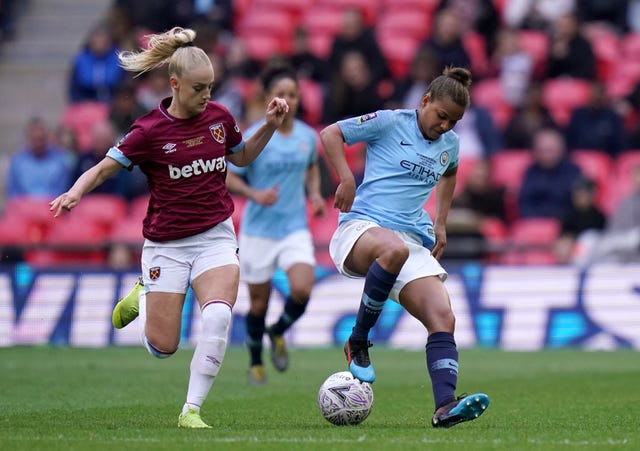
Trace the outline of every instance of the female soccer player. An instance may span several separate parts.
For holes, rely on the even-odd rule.
[[[462,117],[469,104],[470,71],[462,68],[448,68],[431,82],[417,110],[383,110],[340,121],[321,130],[321,139],[329,161],[338,174],[340,182],[336,190],[335,205],[340,211],[339,224],[330,244],[330,254],[338,270],[347,277],[365,277],[365,283],[355,326],[344,348],[351,373],[361,381],[374,382],[375,374],[369,358],[369,331],[375,324],[388,297],[398,302],[425,326],[429,333],[426,348],[427,368],[431,379],[436,410],[431,422],[434,427],[447,427],[478,417],[489,405],[489,398],[482,393],[456,398],[455,394],[458,372],[458,354],[453,334],[455,321],[447,291],[443,283],[447,274],[438,261],[446,245],[445,223],[454,191],[459,154],[458,136],[451,129]],[[364,178],[357,191],[353,175],[345,161],[343,142],[349,144],[366,141],[367,150]],[[434,222],[423,209],[423,205],[437,184],[437,210]]]
[[[289,106],[289,112],[261,155],[244,169],[231,166],[227,178],[227,185],[230,190],[248,198],[240,227],[239,252],[241,279],[248,283],[251,306],[246,318],[247,344],[250,356],[249,383],[253,385],[266,383],[266,374],[262,359],[263,336],[266,331],[271,343],[271,360],[277,371],[285,371],[288,365],[288,355],[283,333],[304,313],[314,281],[314,248],[306,217],[305,187],[314,214],[324,214],[325,203],[320,193],[320,175],[317,163],[317,134],[314,129],[295,118],[300,100],[299,88],[295,73],[286,66],[267,67],[260,79],[268,97],[284,98]],[[285,302],[284,311],[276,323],[265,329],[265,319],[272,287],[271,280],[278,267],[285,271],[289,283],[290,293]],[[262,122],[249,128],[244,134],[249,137],[262,126]]]
[[[236,255],[237,243],[231,218],[233,202],[225,186],[227,160],[239,166],[245,166],[254,160],[282,122],[288,110],[286,100],[275,98],[268,104],[265,123],[246,142],[233,118],[224,107],[209,100],[214,77],[211,61],[203,50],[192,45],[195,35],[194,30],[175,28],[165,33],[151,36],[147,51],[120,53],[120,62],[126,70],[141,73],[167,63],[172,96],[162,101],[158,108],[139,118],[117,145],[109,150],[103,160],[80,176],[69,190],[49,203],[56,216],[77,206],[81,197],[123,168],[131,169],[136,164],[146,174],[151,195],[143,229],[142,272],[146,296],[130,296],[114,309],[114,325],[122,327],[140,315],[143,343],[154,357],[165,358],[176,352],[180,341],[181,313],[188,286],[192,286],[202,313],[202,331],[193,356],[186,400],[177,425],[186,428],[208,428],[200,416],[200,409],[220,368],[226,349],[232,307],[236,299],[239,280],[239,268]]]

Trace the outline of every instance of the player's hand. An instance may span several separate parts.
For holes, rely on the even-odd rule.
[[[279,197],[278,190],[278,186],[277,185],[273,187],[266,190],[257,191],[253,197],[253,200],[260,205],[265,206],[269,206],[273,205],[277,201]]]
[[[67,192],[62,194],[49,203],[50,207],[50,211],[54,211],[54,218],[59,217],[63,210],[69,211],[76,206],[77,206],[81,198],[71,192]]]
[[[438,225],[434,225],[435,243],[433,248],[431,251],[432,254],[438,261],[443,254],[446,247],[447,241],[446,230],[444,225]]]
[[[311,212],[313,216],[324,216],[326,212],[326,204],[324,199],[318,194],[308,196],[311,204]]]
[[[278,97],[274,97],[270,102],[267,107],[266,118],[266,123],[275,127],[279,127],[282,123],[285,117],[289,110],[289,107],[287,103],[284,99]]]
[[[342,212],[350,212],[355,196],[356,188],[355,179],[348,179],[340,182],[336,190],[335,198],[334,207],[339,209]]]

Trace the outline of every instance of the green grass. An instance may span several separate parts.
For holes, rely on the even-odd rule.
[[[385,349],[379,345],[371,350],[378,378],[374,385],[375,405],[370,417],[358,427],[335,427],[322,418],[316,406],[316,390],[329,374],[345,368],[341,349],[293,350],[290,371],[281,375],[268,366],[268,386],[251,387],[246,384],[247,352],[242,348],[229,349],[223,368],[203,409],[203,419],[214,427],[210,430],[181,430],[176,427],[177,416],[184,400],[191,350],[182,350],[168,360],[154,360],[141,348],[80,349],[39,347],[0,348],[0,450],[193,450],[246,449],[291,450],[305,449],[342,450],[484,449],[488,450],[555,449],[640,449],[640,354],[632,351],[608,352],[584,352],[572,350],[515,353],[487,350],[461,350],[459,392],[483,391],[491,396],[491,406],[480,419],[446,430],[432,430],[429,422],[433,409],[430,383],[425,370],[424,353]]]

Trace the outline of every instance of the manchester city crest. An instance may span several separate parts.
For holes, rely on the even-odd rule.
[[[448,152],[444,151],[440,156],[440,163],[442,166],[446,166],[448,164],[449,160],[449,156]]]

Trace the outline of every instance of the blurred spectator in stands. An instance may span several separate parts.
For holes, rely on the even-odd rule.
[[[546,74],[548,78],[565,77],[571,77],[594,80],[596,72],[596,60],[590,42],[581,34],[579,21],[574,14],[565,14],[555,20],[552,27],[546,69]]]
[[[117,135],[114,125],[110,121],[106,120],[94,124],[92,130],[92,146],[90,151],[79,155],[78,160],[72,174],[71,179],[75,180],[87,170],[102,160],[103,160],[107,152],[115,143]],[[114,194],[127,198],[129,171],[120,171],[114,176],[106,180],[92,191],[92,193]]]
[[[86,101],[110,102],[117,86],[124,78],[124,70],[119,66],[117,56],[118,50],[114,44],[107,28],[101,25],[90,31],[88,39],[82,49],[76,55],[72,64],[71,75],[69,85],[69,95],[71,103]]]
[[[521,29],[549,30],[553,22],[562,15],[574,13],[575,9],[575,0],[511,0],[504,2],[503,21],[506,26]]]
[[[26,6],[27,2],[18,0],[2,0],[0,3],[0,43],[13,39],[15,32],[15,22],[18,15]]]
[[[505,198],[505,191],[503,187],[496,187],[491,182],[490,164],[489,160],[483,159],[477,161],[472,167],[463,189],[460,193],[454,196],[447,221],[447,237],[456,237],[447,243],[454,246],[451,250],[448,245],[447,252],[448,256],[465,259],[476,259],[483,258],[488,252],[486,239],[483,233],[483,222],[488,218],[500,221],[502,224],[506,223]]]
[[[588,104],[574,109],[566,131],[567,144],[568,150],[581,149],[593,149],[603,151],[614,157],[628,146],[626,131],[622,119],[610,104],[610,101],[603,83],[598,81],[592,82],[590,99]]]
[[[258,74],[260,70],[260,65],[254,60],[250,56],[244,43],[241,38],[235,37],[229,43],[226,50],[226,54],[224,55],[226,68],[228,76],[250,79],[254,79]]]
[[[520,44],[520,39],[517,30],[509,28],[502,28],[499,33],[498,43],[496,48],[491,57],[491,62],[490,75],[499,78],[503,91],[505,100],[514,107],[519,107],[524,103],[528,88],[534,72],[534,62],[532,56],[524,50]]]
[[[51,137],[50,141],[51,145],[60,149],[64,152],[67,158],[69,168],[75,167],[79,154],[79,148],[77,136],[73,129],[60,124],[55,130]]]
[[[69,162],[69,158],[64,150],[50,143],[50,133],[47,126],[41,118],[32,118],[26,125],[26,146],[12,155],[10,159],[5,191],[7,198],[19,196],[39,196],[52,198],[66,191],[70,185],[71,169]]]
[[[594,240],[590,253],[585,259],[587,263],[609,262],[636,263],[640,262],[640,164],[632,169],[632,181],[633,185],[632,192],[622,200],[608,220],[604,233]]]
[[[168,82],[167,69],[162,67],[151,70],[140,77],[142,79],[136,93],[137,102],[147,111],[154,109],[159,105],[161,100],[171,96],[171,90]]]
[[[224,58],[213,55],[209,55],[213,66],[215,77],[212,93],[212,100],[218,102],[224,106],[229,110],[233,117],[239,120],[244,117],[245,112],[243,95],[237,86],[235,80],[229,77]]]
[[[409,73],[405,78],[395,81],[393,85],[393,91],[389,100],[386,104],[386,108],[393,109],[401,108],[408,109],[412,109],[419,104],[431,81],[438,75],[436,61],[433,55],[426,49],[420,49],[412,62]]]
[[[493,0],[441,0],[437,10],[451,9],[455,11],[460,19],[463,30],[473,30],[482,36],[486,45],[487,57],[490,57],[496,46],[496,39],[498,31],[500,28],[500,18]]]
[[[386,61],[378,45],[373,29],[365,24],[363,12],[358,8],[347,7],[343,12],[342,19],[342,26],[335,38],[333,42],[330,54],[328,58],[328,66],[331,73],[328,77],[332,78],[339,72],[344,56],[353,52],[357,52],[363,55],[369,66],[370,77],[373,84],[377,84],[381,81],[390,77],[390,73],[388,69]]]
[[[532,153],[534,161],[526,170],[518,198],[518,213],[521,218],[542,217],[561,219],[571,205],[572,188],[581,174],[580,168],[568,158],[564,139],[561,133],[554,129],[542,129],[534,135]]]
[[[532,83],[527,91],[523,105],[516,110],[508,122],[503,135],[503,139],[504,147],[508,149],[531,149],[533,144],[533,138],[536,133],[542,129],[547,128],[558,128],[556,124],[547,108],[542,104],[542,85],[539,83]]]
[[[325,63],[310,51],[307,29],[301,26],[297,26],[293,32],[292,51],[290,57],[290,63],[297,71],[297,75],[298,79],[310,79],[320,83],[326,84],[328,78]]]
[[[460,158],[482,159],[487,158],[499,151],[502,147],[502,137],[494,122],[488,109],[487,108],[471,103],[461,120],[456,123],[454,130],[459,135],[459,140]]]
[[[232,19],[233,15],[232,0],[193,0],[193,20],[197,23],[203,24],[212,29],[216,30],[218,33],[222,31],[227,34],[231,33],[232,25]]]
[[[110,105],[109,119],[114,126],[118,135],[124,135],[129,129],[132,123],[139,117],[146,113],[146,109],[137,101],[135,84],[131,82],[126,82],[120,84],[116,89],[114,97]]]
[[[332,123],[345,118],[366,114],[382,108],[384,102],[378,95],[376,85],[371,75],[371,68],[364,56],[358,52],[354,51],[345,54],[339,64],[339,71],[332,80],[323,110],[323,123]]]
[[[436,14],[432,32],[428,39],[423,43],[421,48],[425,49],[431,53],[437,61],[436,72],[440,73],[448,66],[471,68],[469,56],[464,48],[462,38],[465,31],[462,27],[459,15],[453,9],[445,9]]]
[[[193,7],[194,0],[115,0],[114,5],[122,9],[129,17],[133,26],[139,29],[146,29],[152,32],[158,32],[168,30],[175,26],[179,26],[183,27],[189,25],[193,18]]]
[[[113,5],[108,11],[105,19],[106,25],[116,47],[120,50],[132,51],[139,47],[137,32],[132,23],[131,19],[123,8],[116,5]]]
[[[628,5],[628,0],[577,0],[577,5],[576,12],[579,18],[582,23],[599,23],[615,30],[618,34],[622,34],[628,31],[627,17]]]
[[[571,204],[569,208],[565,213],[562,218],[560,235],[554,246],[554,251],[558,263],[563,264],[572,262],[574,258],[586,251],[580,248],[581,236],[585,233],[593,234],[594,233],[599,234],[604,228],[606,224],[606,218],[604,214],[595,204],[595,191],[596,185],[591,179],[582,176],[577,179],[572,191]]]

